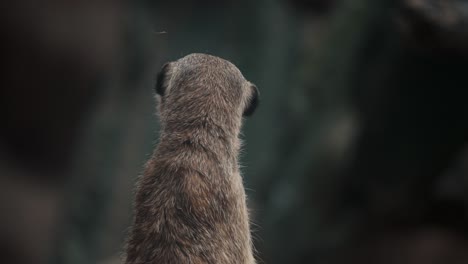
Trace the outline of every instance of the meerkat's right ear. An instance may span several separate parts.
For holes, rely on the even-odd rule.
[[[255,84],[251,84],[250,87],[252,91],[248,104],[246,108],[243,113],[243,116],[248,117],[246,116],[251,116],[255,111],[258,106],[259,102],[259,91]]]
[[[157,76],[156,85],[155,89],[157,94],[161,96],[164,96],[168,87],[168,83],[169,79],[171,63],[169,62],[163,65],[160,71]]]

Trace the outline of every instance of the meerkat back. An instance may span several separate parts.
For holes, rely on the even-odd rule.
[[[138,181],[135,202],[135,218],[127,241],[125,264],[165,264],[203,263],[232,264],[255,263],[252,246],[245,192],[239,171],[238,158],[240,145],[239,136],[243,117],[253,113],[258,103],[258,90],[254,85],[246,80],[238,69],[232,63],[214,56],[203,54],[191,54],[176,61],[165,64],[157,78],[156,91],[158,102],[158,114],[161,125],[159,142],[142,175]]]

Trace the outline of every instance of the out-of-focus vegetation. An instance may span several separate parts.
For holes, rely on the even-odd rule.
[[[0,263],[118,263],[132,215],[133,184],[156,143],[158,127],[153,90],[156,74],[162,64],[193,52],[209,53],[231,60],[261,91],[261,105],[254,116],[246,120],[244,130],[243,173],[252,213],[255,242],[260,263],[464,263],[468,262],[467,173],[468,108],[465,89],[468,64],[468,3],[462,0],[310,0],[261,0],[143,1],[36,1],[19,0],[0,3],[0,31],[3,37],[0,113],[3,123],[0,138]]]

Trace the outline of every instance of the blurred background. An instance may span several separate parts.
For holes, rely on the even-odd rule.
[[[244,130],[243,174],[252,213],[255,242],[259,263],[314,263],[321,264],[360,263],[408,264],[419,263],[468,263],[468,109],[466,94],[468,67],[468,0],[207,0],[137,1],[99,0],[90,1],[18,0],[0,2],[1,63],[0,121],[0,263],[118,264],[132,215],[133,188],[136,180],[157,141],[158,123],[155,114],[154,86],[156,74],[163,63],[196,52],[210,53],[232,61],[261,91],[261,104],[254,116],[246,120]]]

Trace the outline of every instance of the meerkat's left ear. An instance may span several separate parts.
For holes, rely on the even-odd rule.
[[[157,76],[156,86],[155,89],[157,94],[161,96],[164,96],[168,87],[169,77],[170,73],[171,63],[169,62],[163,65],[160,71]]]
[[[251,84],[250,87],[252,91],[251,94],[250,98],[246,107],[244,111],[243,116],[251,116],[255,111],[258,106],[259,102],[259,92],[257,87],[253,84]]]

